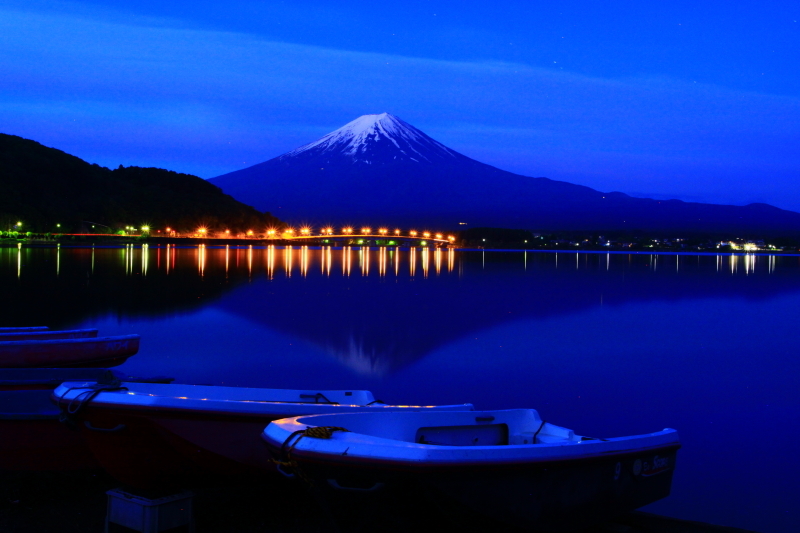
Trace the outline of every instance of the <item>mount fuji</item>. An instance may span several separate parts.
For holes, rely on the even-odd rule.
[[[529,229],[538,231],[581,230],[595,231],[636,230],[693,233],[736,232],[742,235],[771,234],[796,234],[800,229],[800,214],[764,204],[736,206],[634,198],[619,192],[604,193],[587,187],[550,179],[521,176],[474,160],[447,147],[395,116],[383,113],[362,116],[315,141],[260,164],[219,176],[210,181],[238,200],[293,223],[322,224],[362,224],[452,230],[468,227],[499,227]]]

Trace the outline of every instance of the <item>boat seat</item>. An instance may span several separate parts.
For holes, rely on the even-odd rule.
[[[509,444],[507,424],[483,424],[479,425],[449,426],[422,427],[417,430],[414,442],[422,444],[453,446],[480,446],[503,445]]]
[[[509,444],[514,445],[534,444],[534,436],[535,432],[521,432],[511,435],[509,439]]]
[[[555,435],[541,432],[536,436],[536,432],[530,431],[532,432],[522,432],[511,435],[509,439],[509,444],[515,445],[534,444],[544,444],[557,443],[574,440],[571,432],[563,435]]]

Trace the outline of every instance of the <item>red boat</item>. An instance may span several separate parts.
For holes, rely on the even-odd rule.
[[[124,335],[107,337],[46,340],[0,341],[0,368],[45,367],[110,367],[119,365],[139,351],[140,335]]]
[[[98,329],[62,330],[45,330],[23,331],[5,331],[4,328],[0,330],[0,341],[46,340],[66,339],[87,338],[96,338],[98,334]]]
[[[75,380],[91,380],[105,382],[122,379],[167,383],[173,379],[168,377],[139,378],[127,377],[105,368],[13,368],[0,370],[0,470],[34,471],[71,470],[99,467],[81,433],[69,428],[59,421],[61,410],[50,401],[52,390],[64,381]]]

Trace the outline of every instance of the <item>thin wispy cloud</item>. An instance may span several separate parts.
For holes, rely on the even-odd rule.
[[[799,172],[793,148],[800,140],[800,99],[752,92],[665,77],[648,76],[605,78],[505,61],[487,60],[461,61],[343,49],[277,41],[249,33],[190,27],[168,18],[140,17],[128,22],[113,14],[68,13],[0,7],[0,52],[4,67],[4,82],[0,90],[0,116],[4,132],[29,137],[104,165],[129,164],[161,166],[209,177],[268,159],[316,138],[363,113],[390,111],[470,157],[519,173],[576,182],[604,190],[650,190],[654,193],[742,203],[758,200],[800,210],[800,192],[793,196],[771,191],[770,180],[782,183]],[[756,185],[749,177],[754,173],[768,174]]]

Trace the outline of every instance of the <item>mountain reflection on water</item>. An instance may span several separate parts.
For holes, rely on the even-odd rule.
[[[363,374],[388,375],[424,357],[439,347],[482,330],[513,321],[580,312],[598,306],[617,306],[637,301],[725,298],[764,299],[800,289],[799,258],[774,256],[621,254],[460,251],[449,249],[395,249],[223,246],[127,246],[121,247],[40,247],[0,248],[0,276],[10,305],[0,308],[0,324],[64,327],[107,316],[155,318],[189,312],[209,306],[317,345],[351,369]],[[640,335],[644,332],[628,331],[625,335]]]

